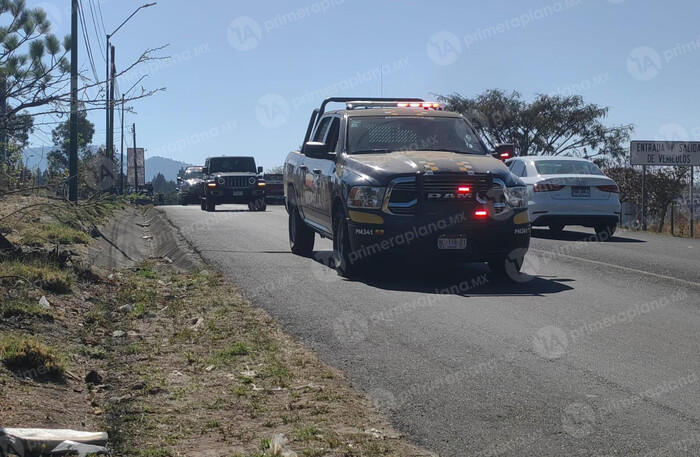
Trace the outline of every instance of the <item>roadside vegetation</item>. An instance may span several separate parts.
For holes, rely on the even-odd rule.
[[[109,432],[114,455],[134,456],[231,455],[239,457],[284,456],[418,456],[431,455],[406,443],[398,434],[390,429],[364,396],[350,389],[342,374],[322,363],[311,351],[282,331],[273,319],[244,300],[234,286],[202,265],[198,271],[183,272],[164,259],[154,259],[120,271],[94,271],[82,261],[101,225],[123,205],[119,200],[105,199],[74,207],[61,200],[43,196],[1,196],[0,224],[4,242],[0,262],[0,411],[4,427],[61,428]]]

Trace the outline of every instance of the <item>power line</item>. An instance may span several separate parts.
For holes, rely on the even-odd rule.
[[[88,56],[89,61],[95,78],[95,82],[99,82],[99,77],[98,77],[93,55],[91,45],[87,31],[87,27],[85,22],[84,13],[84,8],[81,0],[79,0],[80,12],[79,16],[80,18],[80,23],[84,40],[86,44],[86,49]]]
[[[94,1],[90,0],[88,1],[92,18],[94,28],[96,35],[98,38],[98,43],[100,43],[100,33],[98,29],[98,24],[93,7],[93,2]],[[102,57],[105,62],[107,61],[106,52],[110,52],[106,49],[104,53],[102,50],[101,44],[98,44],[99,49],[101,53]],[[106,32],[105,31],[104,36],[106,36]]]
[[[103,33],[105,35],[107,34],[102,12],[101,8],[101,4],[100,0],[97,0],[97,4],[99,12],[100,19],[102,27]],[[91,1],[93,0],[89,0]]]

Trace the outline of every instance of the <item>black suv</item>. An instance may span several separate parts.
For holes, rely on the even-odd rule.
[[[462,262],[487,262],[495,272],[515,277],[519,272],[530,241],[530,222],[527,209],[527,188],[521,180],[512,174],[502,160],[513,155],[512,145],[500,145],[490,152],[470,123],[459,113],[443,111],[441,105],[416,99],[395,100],[372,98],[328,98],[312,114],[301,150],[288,153],[284,169],[285,200],[289,218],[289,237],[292,252],[307,256],[313,252],[315,233],[333,240],[335,267],[342,276],[353,276],[368,258],[382,253],[404,253],[422,257],[431,256]],[[325,112],[326,105],[333,102],[346,103],[345,109]]]
[[[215,211],[216,205],[227,204],[247,204],[250,211],[265,211],[266,207],[265,198],[265,181],[258,175],[262,173],[262,167],[257,167],[253,157],[241,157],[222,156],[207,158],[203,170],[205,176],[202,187],[201,209],[207,211]]]

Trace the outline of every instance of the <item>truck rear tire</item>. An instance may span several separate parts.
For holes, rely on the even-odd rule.
[[[313,251],[315,240],[315,232],[305,224],[300,215],[296,206],[291,206],[289,213],[289,240],[292,253],[309,258]]]
[[[508,255],[500,255],[492,257],[488,261],[488,265],[491,271],[497,278],[512,281],[517,281],[520,277],[520,272],[524,263],[525,252],[521,250],[517,250]]]
[[[334,217],[333,230],[333,254],[335,262],[335,267],[339,275],[348,278],[356,277],[360,269],[359,259],[352,259],[351,255],[352,251],[350,241],[348,224],[343,211],[340,209]]]

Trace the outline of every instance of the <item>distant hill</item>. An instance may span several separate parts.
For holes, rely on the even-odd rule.
[[[151,181],[158,173],[162,173],[168,181],[175,181],[177,177],[179,170],[184,167],[190,166],[191,164],[167,158],[156,156],[145,159],[147,160],[145,164],[147,180]]]
[[[146,159],[146,171],[147,181],[151,181],[158,173],[162,173],[168,181],[175,181],[180,168],[192,165],[187,163],[163,157],[155,156]],[[46,146],[44,147],[33,147],[25,149],[24,154],[24,159],[30,169],[34,169],[38,166],[42,170],[47,169],[47,156],[54,146]]]

